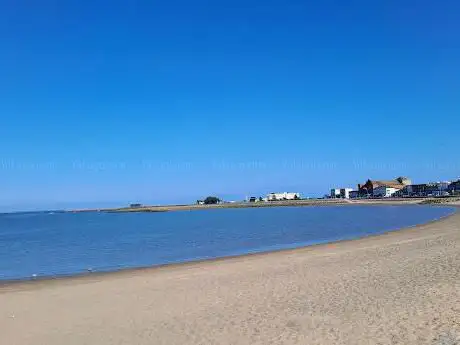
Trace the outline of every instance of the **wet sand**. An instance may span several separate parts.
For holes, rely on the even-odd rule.
[[[57,280],[0,285],[0,327],[2,344],[20,345],[147,344],[422,344],[460,344],[460,212],[436,222],[400,231],[362,239],[292,250],[197,263]]]

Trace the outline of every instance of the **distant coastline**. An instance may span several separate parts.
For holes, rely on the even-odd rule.
[[[359,199],[355,200],[345,199],[308,199],[250,203],[246,202],[225,203],[206,205],[191,204],[185,205],[148,205],[137,207],[106,208],[96,209],[77,209],[68,211],[73,213],[88,212],[113,212],[117,213],[134,212],[159,212],[178,211],[205,210],[214,209],[237,208],[268,207],[279,207],[288,206],[292,207],[313,206],[357,205],[414,205],[418,204],[447,205],[460,205],[460,198],[456,197],[448,198],[402,198],[380,199]]]

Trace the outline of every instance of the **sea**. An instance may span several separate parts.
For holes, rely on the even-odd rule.
[[[177,263],[294,248],[341,240],[358,238],[378,234],[424,223],[446,216],[454,212],[453,207],[409,206],[338,206],[217,209],[145,213],[118,213],[96,212],[71,213],[63,212],[41,212],[0,214],[0,280],[23,280],[86,274]]]

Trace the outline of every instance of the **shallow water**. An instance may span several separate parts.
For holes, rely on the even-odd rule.
[[[319,207],[283,207],[181,211],[154,213],[44,213],[0,214],[0,280],[28,279],[35,275],[39,277],[81,274],[90,271],[107,271],[172,263],[297,247],[339,240],[356,238],[381,233],[427,222],[450,214],[455,210],[447,207],[413,206],[325,206]]]

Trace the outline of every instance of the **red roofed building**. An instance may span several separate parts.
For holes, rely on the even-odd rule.
[[[358,185],[358,189],[360,196],[374,196],[374,189],[385,187],[390,188],[396,190],[401,190],[406,186],[411,184],[411,180],[407,178],[403,177],[399,177],[394,180],[367,180],[365,184],[361,185]]]

